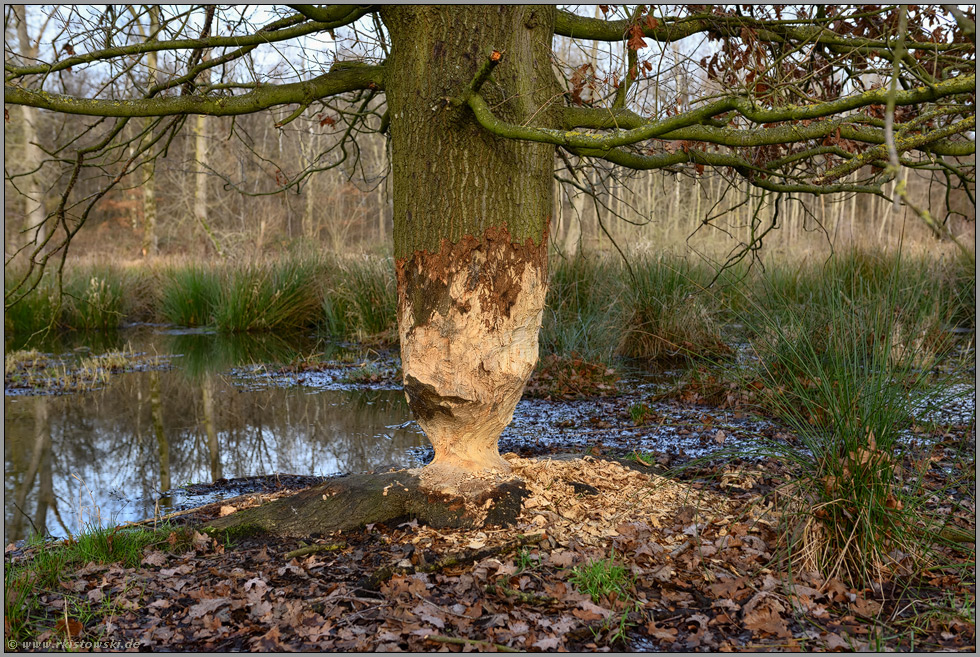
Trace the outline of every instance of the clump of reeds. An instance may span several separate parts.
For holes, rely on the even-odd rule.
[[[220,278],[221,284],[214,300],[213,313],[214,324],[219,331],[231,333],[270,330],[294,330],[315,324],[316,310],[319,306],[319,291],[316,262],[309,259],[286,259],[263,264],[252,264],[226,270]]]
[[[220,291],[220,282],[216,271],[201,265],[192,264],[168,269],[161,274],[161,288],[159,314],[166,321],[180,326],[193,327],[212,325],[215,305]]]
[[[693,265],[684,259],[645,258],[633,264],[633,276],[626,278],[626,316],[618,353],[630,357],[651,360],[669,360],[686,357],[711,358],[726,355],[731,351],[722,339],[721,332],[723,307],[716,292],[708,289],[712,276],[711,272]]]
[[[913,275],[899,256],[882,259],[853,255],[824,269],[824,278],[777,280],[787,293],[782,299],[777,286],[757,298],[753,312],[747,317],[758,362],[748,376],[762,388],[759,396],[765,408],[785,421],[799,438],[799,442],[769,442],[763,449],[797,467],[799,479],[786,488],[786,550],[791,561],[798,569],[818,571],[862,586],[896,572],[908,572],[924,565],[944,521],[923,510],[927,491],[901,468],[904,447],[899,437],[921,405],[921,391],[937,389],[928,377],[937,351],[924,337],[936,330],[936,303],[922,300],[934,282],[928,275]]]
[[[64,326],[79,330],[105,331],[117,329],[123,318],[123,292],[125,287],[124,276],[118,268],[107,266],[97,266],[71,270],[64,280],[65,303],[63,303],[60,323]]]
[[[371,341],[390,343],[397,340],[397,300],[393,265],[390,259],[360,258],[340,262],[323,295],[322,310],[323,329],[333,337],[344,340]]]
[[[588,362],[611,363],[620,341],[625,315],[623,300],[625,293],[617,267],[602,259],[579,256],[572,259],[554,261],[551,268],[550,283],[539,341],[542,354],[569,357],[574,354]]]

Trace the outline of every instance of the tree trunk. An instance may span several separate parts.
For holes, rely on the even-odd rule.
[[[143,233],[141,251],[144,257],[157,255],[158,249],[158,239],[156,227],[157,219],[157,204],[155,190],[155,180],[156,160],[152,158],[146,165],[146,179],[142,185],[143,199]],[[151,85],[160,83],[162,79],[158,65],[158,57],[155,51],[147,52],[147,72]],[[148,8],[149,16],[149,31],[148,38],[155,40],[160,29],[160,5],[152,5]],[[145,121],[148,126],[154,121],[149,116]]]
[[[496,138],[480,128],[468,108],[447,101],[463,91],[494,49],[506,54],[480,92],[505,121],[557,126],[557,118],[547,105],[558,95],[549,57],[555,10],[545,7],[497,6],[384,6],[380,12],[393,41],[386,90],[391,116],[394,234],[398,298],[398,321],[405,389],[411,410],[433,444],[436,459],[425,470],[431,480],[445,482],[461,472],[508,471],[497,450],[498,436],[509,423],[538,355],[538,337],[547,286],[547,234],[552,211],[551,175],[555,150],[551,146]]]
[[[48,233],[46,222],[47,215],[44,204],[44,195],[41,182],[40,171],[43,160],[43,154],[38,144],[39,111],[35,108],[24,105],[19,108],[22,114],[23,146],[21,165],[27,173],[23,183],[19,183],[24,194],[24,229],[27,242],[33,241],[35,245],[43,245]],[[26,64],[32,64],[37,56],[37,49],[33,46],[27,30],[26,13],[26,5],[14,5],[13,10],[17,20],[17,33],[20,50]]]
[[[552,210],[553,147],[497,138],[480,128],[467,106],[446,101],[461,94],[494,49],[506,54],[480,92],[504,120],[553,127],[559,122],[548,104],[559,96],[549,57],[555,12],[550,7],[384,5],[380,12],[393,41],[388,70],[395,72],[385,83],[391,121],[393,228],[402,365],[409,406],[434,447],[435,459],[420,471],[346,477],[255,508],[243,510],[208,523],[211,528],[250,527],[282,534],[326,533],[405,518],[417,518],[433,526],[469,527],[513,522],[528,490],[504,476],[510,469],[496,448],[499,435],[509,422],[537,358],[539,332],[547,288],[547,239]]]
[[[219,257],[223,257],[223,251],[211,227],[208,216],[208,190],[207,186],[208,178],[207,165],[208,161],[207,146],[207,131],[208,117],[202,113],[196,116],[195,129],[195,157],[197,161],[199,170],[195,177],[195,187],[193,207],[194,215],[204,232],[211,246]],[[206,72],[201,75],[202,83],[208,83],[209,77]]]
[[[564,240],[564,250],[567,257],[574,258],[577,254],[582,241],[582,227],[588,206],[588,202],[592,200],[588,195],[583,192],[579,191],[572,200],[567,229]]]

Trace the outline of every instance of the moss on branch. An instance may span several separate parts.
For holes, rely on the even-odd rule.
[[[974,115],[961,121],[927,133],[899,137],[894,140],[895,156],[896,162],[899,154],[911,150],[920,149],[932,143],[953,135],[975,130],[976,120]],[[889,159],[889,144],[884,143],[851,159],[826,172],[819,180],[824,181],[831,181],[846,175],[873,161],[885,159]],[[969,150],[966,154],[975,153],[976,149],[975,142],[963,143]]]
[[[761,146],[767,144],[792,142],[828,135],[827,126],[819,124],[813,128],[796,124],[750,131],[746,137],[744,130],[725,130],[702,124],[730,111],[735,111],[754,123],[779,123],[787,121],[811,121],[873,105],[885,103],[888,89],[874,89],[834,100],[810,105],[793,105],[768,109],[755,105],[751,99],[741,96],[725,98],[671,117],[637,124],[638,114],[624,110],[588,110],[569,108],[565,110],[565,130],[532,127],[508,123],[497,118],[479,94],[470,94],[468,102],[480,125],[497,136],[512,139],[520,139],[570,148],[611,149],[656,138],[714,140],[732,146]],[[929,87],[919,87],[896,94],[896,105],[915,105],[954,95],[972,92],[976,86],[976,75],[970,75],[950,79]],[[569,124],[577,124],[592,127],[620,127],[611,134],[580,132]],[[854,136],[872,139],[872,135],[851,130]],[[845,126],[835,122],[832,131]],[[681,138],[683,128],[691,135]],[[811,137],[806,134],[807,129],[815,134]]]
[[[80,98],[12,85],[5,85],[5,104],[26,105],[70,114],[111,117],[139,117],[202,114],[216,116],[226,116],[248,114],[280,105],[296,103],[307,104],[317,99],[363,89],[382,89],[383,66],[348,64],[336,66],[329,72],[307,81],[278,85],[262,85],[243,95],[208,97],[194,95],[122,100]]]

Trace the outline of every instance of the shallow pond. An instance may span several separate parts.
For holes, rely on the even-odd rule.
[[[4,443],[5,541],[17,541],[35,531],[64,536],[88,525],[140,520],[247,491],[236,485],[207,486],[225,480],[278,474],[320,476],[422,465],[431,458],[431,447],[410,415],[403,392],[388,374],[398,366],[389,355],[318,342],[303,336],[221,336],[205,332],[146,326],[109,336],[81,336],[35,347],[70,361],[119,350],[131,354],[130,363],[139,362],[138,371],[113,374],[90,390],[68,394],[38,394],[38,390],[5,386]],[[651,452],[679,459],[757,444],[759,437],[778,435],[779,429],[763,419],[738,411],[651,400],[671,376],[650,379],[637,372],[619,397],[571,401],[522,400],[500,441],[501,452],[513,451],[526,455],[592,449]],[[942,415],[975,418],[975,400],[968,390],[966,398]],[[649,414],[639,425],[633,420],[630,406],[642,402]],[[275,363],[292,363],[295,367],[282,372]],[[357,367],[364,362],[373,363],[367,370]],[[6,345],[8,352],[23,345]]]
[[[166,491],[186,484],[277,473],[320,475],[365,471],[388,465],[412,466],[426,440],[411,419],[401,390],[358,387],[255,386],[236,372],[255,363],[286,362],[323,352],[323,346],[302,338],[282,339],[250,337],[230,339],[208,334],[146,329],[120,334],[118,343],[95,345],[100,350],[124,349],[167,356],[159,367],[112,375],[103,387],[75,394],[18,394],[10,389],[5,396],[5,540],[21,539],[34,528],[61,536],[89,523],[126,522],[166,512],[177,501]],[[88,349],[54,344],[53,352],[88,353]],[[334,350],[330,357],[356,362],[357,353]]]

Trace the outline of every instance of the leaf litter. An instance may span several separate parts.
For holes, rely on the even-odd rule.
[[[41,595],[42,612],[50,621],[38,640],[66,636],[132,641],[138,650],[219,651],[621,651],[861,650],[874,648],[884,622],[898,618],[910,608],[909,591],[895,583],[860,591],[812,573],[796,573],[792,580],[774,569],[778,519],[755,484],[777,470],[719,477],[714,485],[666,479],[640,464],[585,457],[524,458],[506,454],[515,474],[526,481],[530,494],[515,526],[471,531],[436,529],[411,521],[395,526],[377,525],[343,535],[315,537],[311,542],[326,549],[287,559],[297,542],[262,536],[226,541],[195,532],[186,552],[175,554],[150,545],[139,568],[90,564],[66,575],[62,590]],[[624,565],[629,573],[628,592],[591,596],[572,585],[574,569],[605,559]],[[975,642],[975,620],[938,616],[924,621],[922,644],[934,649],[971,650]],[[78,598],[110,603],[113,613],[86,619],[65,614]],[[975,583],[939,573],[928,587],[963,591],[968,602],[975,599]],[[227,514],[225,506],[256,503],[251,498],[211,504],[200,513]],[[202,514],[183,516],[200,523]]]

